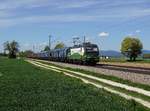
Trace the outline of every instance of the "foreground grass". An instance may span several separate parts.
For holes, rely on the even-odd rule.
[[[62,74],[51,71],[46,70],[37,68],[27,63],[22,60],[16,60],[0,59],[0,74],[1,72],[0,81],[0,111],[67,111],[65,110],[72,111],[78,111],[82,110],[87,111],[139,111],[148,111],[148,109],[147,109],[131,100],[132,101],[125,100],[125,99],[118,96],[107,92],[102,89],[97,89],[92,86],[84,84],[84,83],[77,79],[71,78]]]

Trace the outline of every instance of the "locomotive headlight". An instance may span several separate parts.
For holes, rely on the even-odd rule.
[[[93,48],[93,51],[98,51],[98,49],[97,48]]]

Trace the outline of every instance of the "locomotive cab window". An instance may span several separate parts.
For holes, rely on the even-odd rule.
[[[86,47],[86,52],[98,52],[98,47]]]

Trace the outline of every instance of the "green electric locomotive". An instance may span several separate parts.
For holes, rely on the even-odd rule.
[[[97,64],[95,63],[99,62],[99,49],[97,45],[95,44],[91,44],[89,41],[88,43],[84,43],[79,45],[76,45],[72,47],[68,47],[64,48],[51,50],[49,56],[50,54],[49,59],[55,61],[67,62],[74,63],[89,64]]]

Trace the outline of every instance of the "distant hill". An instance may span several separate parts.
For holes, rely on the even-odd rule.
[[[143,50],[143,52],[142,50],[143,54],[150,54],[150,50]]]
[[[122,56],[121,52],[112,50],[101,50],[100,53],[101,56],[108,56],[111,57],[109,56],[114,57],[118,57]]]

